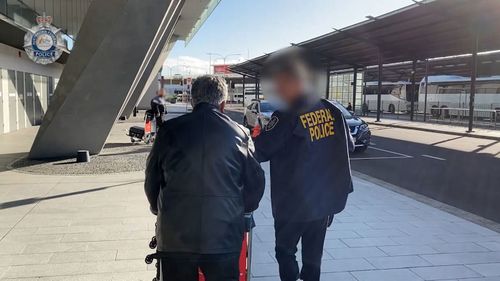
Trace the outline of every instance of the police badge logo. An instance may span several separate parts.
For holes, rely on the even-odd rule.
[[[276,125],[279,121],[279,118],[275,116],[273,116],[270,120],[265,127],[265,130],[268,131],[272,130]]]
[[[45,65],[47,64],[54,63],[62,54],[66,47],[62,35],[61,29],[55,27],[51,25],[52,21],[52,17],[43,15],[36,18],[38,25],[28,30],[24,38],[24,48],[30,59],[36,63]]]

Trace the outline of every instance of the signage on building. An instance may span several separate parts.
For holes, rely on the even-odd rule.
[[[213,73],[216,74],[231,74],[231,70],[230,72],[229,67],[231,65],[223,64],[221,65],[213,65]]]
[[[25,34],[24,41],[24,48],[29,57],[36,63],[44,65],[54,63],[62,54],[66,47],[62,35],[61,29],[55,27],[51,25],[52,21],[52,16],[38,16],[36,19],[38,25],[33,27]]]

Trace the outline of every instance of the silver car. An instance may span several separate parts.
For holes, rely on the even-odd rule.
[[[253,100],[250,105],[245,108],[244,116],[243,121],[244,126],[251,128],[255,127],[257,124],[261,127],[265,126],[270,120],[273,113],[276,109],[272,104],[265,100]]]

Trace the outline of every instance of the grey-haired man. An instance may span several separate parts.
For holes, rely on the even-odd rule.
[[[235,281],[239,279],[238,262],[245,227],[244,213],[253,211],[257,208],[264,191],[264,173],[254,156],[253,144],[248,132],[223,113],[227,91],[227,86],[223,78],[208,75],[197,78],[192,87],[192,98],[193,112],[165,122],[160,131],[149,157],[146,172],[145,190],[153,213],[157,215],[157,229],[158,251],[164,257],[161,261],[162,280],[177,281],[198,281],[198,267],[203,272],[207,281]]]

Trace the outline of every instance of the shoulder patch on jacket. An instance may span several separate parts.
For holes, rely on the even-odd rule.
[[[277,124],[279,122],[279,118],[276,116],[272,116],[272,117],[265,127],[265,130],[268,131],[272,130]]]

